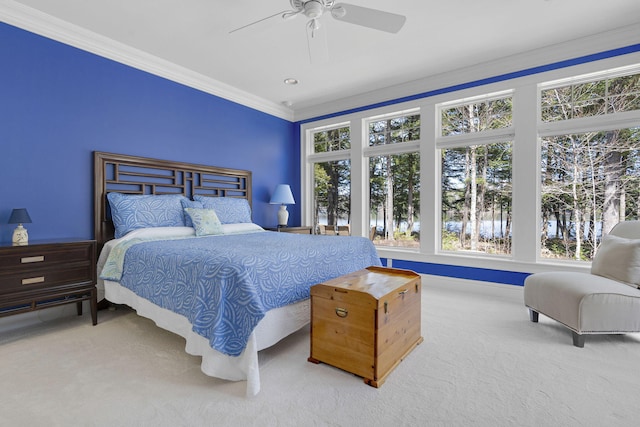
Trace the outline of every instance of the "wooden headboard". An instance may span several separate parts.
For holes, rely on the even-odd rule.
[[[196,195],[245,198],[251,204],[251,171],[208,166],[103,152],[94,152],[94,230],[99,249],[107,241],[114,238],[114,227],[111,219],[109,205],[106,197],[109,192],[146,195],[181,194],[190,198]]]

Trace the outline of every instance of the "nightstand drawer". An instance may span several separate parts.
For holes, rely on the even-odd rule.
[[[55,266],[59,266],[63,263],[85,262],[92,259],[93,246],[89,244],[68,244],[70,245],[47,247],[43,246],[23,247],[19,249],[7,250],[0,252],[0,267],[4,270],[30,270]]]
[[[91,283],[93,280],[93,269],[91,265],[85,262],[84,264],[67,264],[54,268],[32,269],[28,271],[7,274],[6,272],[0,273],[0,294],[6,290],[27,289],[41,287],[47,287],[53,285],[68,283]]]

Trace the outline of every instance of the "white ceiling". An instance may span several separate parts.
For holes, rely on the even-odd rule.
[[[358,99],[373,103],[389,99],[389,89],[385,95],[380,89],[397,86],[522,53],[622,28],[638,29],[636,43],[640,40],[640,0],[347,0],[353,4],[400,14],[408,18],[400,33],[392,34],[338,21],[326,14],[321,18],[328,43],[329,61],[314,65],[309,60],[304,15],[285,22],[278,16],[230,35],[231,30],[276,13],[291,9],[289,0],[115,0],[92,1],[82,0],[0,0],[0,11],[3,21],[115,59],[289,119],[331,112],[331,105],[351,105],[345,99]],[[294,86],[285,85],[284,80],[291,76],[301,82]]]

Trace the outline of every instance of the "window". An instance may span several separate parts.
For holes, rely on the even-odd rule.
[[[350,147],[350,130],[348,126],[334,129],[318,131],[313,134],[314,146],[314,152],[318,153],[343,150],[348,150]]]
[[[419,115],[413,115],[409,116],[403,116],[373,121],[369,123],[369,146],[375,146],[402,143],[412,141],[418,141],[420,138],[420,120]]]
[[[486,145],[473,145],[460,148],[446,149],[442,151],[442,222],[441,249],[447,251],[470,251],[488,254],[509,255],[511,251],[511,239],[512,217],[511,209],[512,197],[511,192],[512,170],[511,164],[512,148],[511,142],[500,142]]]
[[[478,86],[363,111],[351,111],[339,117],[301,124],[304,137],[302,182],[305,190],[303,213],[305,224],[350,225],[352,234],[372,237],[381,258],[447,265],[457,265],[532,273],[535,263],[580,262],[576,267],[585,268],[596,252],[600,240],[619,220],[640,220],[640,64],[631,63],[623,68],[601,71],[601,63],[581,65],[589,74],[574,76],[570,68],[491,83],[492,92]],[[559,80],[546,81],[549,75],[559,75]]]
[[[482,98],[477,101],[442,109],[441,124],[442,136],[449,136],[481,132],[493,129],[507,128],[512,126],[512,103],[510,97],[506,98],[501,97],[496,99],[486,99]]]
[[[404,154],[370,157],[370,222],[372,229],[375,228],[374,235],[374,243],[383,246],[398,246],[408,248],[418,248],[420,231],[419,214],[420,205],[419,201],[420,189],[420,159],[418,153],[408,153]]]
[[[626,76],[611,77],[582,83],[574,83],[546,89],[541,91],[541,117],[544,122],[550,122],[618,113],[627,111],[640,110],[640,73]]]
[[[442,251],[469,252],[496,255],[511,255],[512,203],[511,185],[512,179],[512,96],[496,95],[456,104],[442,106],[440,117],[441,138],[438,143],[441,149],[441,247]]]
[[[542,239],[541,254],[542,258],[592,260],[604,229],[606,233],[619,221],[636,217],[640,211],[640,128],[566,135],[545,138],[542,142],[541,198],[542,202]]]
[[[420,134],[420,115],[413,112],[407,112],[374,119],[368,122],[368,138],[369,148],[365,151],[369,158],[369,220],[374,244],[381,246],[399,247],[415,250],[419,248],[420,224],[419,220],[420,202],[420,156],[419,152]]]
[[[341,160],[339,161],[332,161],[315,163],[314,168],[314,223],[316,227],[320,225],[345,225],[350,223],[350,201],[351,193],[350,160]]]
[[[542,122],[557,125],[541,131],[545,134],[541,142],[541,195],[541,253],[541,258],[590,261],[595,254],[602,235],[608,233],[614,225],[620,221],[637,218],[639,214],[640,156],[640,119],[621,114],[640,110],[640,74],[632,74],[607,76],[565,84],[560,83],[549,87],[543,87],[540,92]],[[619,123],[631,123],[631,127],[619,129]]]
[[[351,164],[349,158],[351,145],[350,136],[350,129],[348,125],[316,130],[312,133],[313,137],[313,193],[312,211],[313,223],[316,232],[320,231],[320,225],[346,225],[350,223],[351,188]]]

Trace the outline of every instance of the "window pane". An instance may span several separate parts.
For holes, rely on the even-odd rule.
[[[348,126],[329,130],[318,131],[313,134],[314,142],[314,152],[317,153],[351,149],[350,148],[350,128]]]
[[[504,98],[484,101],[462,105],[442,110],[441,116],[442,136],[446,136],[479,132],[490,129],[500,129],[512,126],[512,97]]]
[[[488,254],[511,255],[512,203],[512,142],[497,143],[442,150],[442,197],[441,204],[442,212],[441,249],[448,251],[470,251]]]
[[[350,223],[350,194],[351,190],[350,161],[348,160],[314,163],[314,224],[317,232],[319,224],[326,225],[346,225]]]
[[[544,122],[551,122],[584,117],[588,117],[636,110],[640,109],[640,74],[604,79],[585,83],[566,85],[541,91],[541,117]]]
[[[419,217],[420,207],[420,157],[418,153],[408,153],[397,155],[387,155],[370,158],[370,222],[374,244],[382,246],[392,246],[418,249],[419,245],[420,229]]]
[[[369,123],[369,146],[373,146],[402,143],[402,142],[415,141],[420,139],[420,115],[413,115],[411,116],[403,116],[377,121]]]
[[[592,260],[602,234],[607,234],[616,223],[623,220],[639,219],[640,213],[640,128],[559,136],[543,139],[541,149],[541,179],[542,183],[541,202],[542,234],[541,256],[545,258],[583,260]]]

